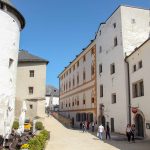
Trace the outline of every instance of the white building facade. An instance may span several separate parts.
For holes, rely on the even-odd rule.
[[[149,59],[150,53],[150,39],[148,39],[139,47],[133,51],[133,53],[126,58],[129,68],[129,76],[130,94],[131,114],[131,123],[134,124],[135,124],[136,130],[136,136],[144,137],[146,138],[150,138],[150,108],[149,110],[150,102],[149,100],[150,96],[150,91],[149,93],[150,85],[150,78],[149,80],[150,74],[150,57]]]
[[[15,101],[16,83],[16,77],[17,67],[18,55],[19,47],[20,35],[20,31],[24,28],[25,24],[25,21],[23,17],[15,7],[11,4],[9,0],[0,0],[0,76],[1,74],[0,83],[0,131],[0,135],[5,136],[10,133],[14,118]]]
[[[129,111],[129,103],[128,101],[129,97],[128,88],[127,67],[124,59],[126,55],[130,54],[133,49],[138,46],[146,40],[149,36],[150,26],[149,21],[150,23],[150,15],[149,10],[127,6],[119,6],[113,13],[105,22],[101,24],[96,35],[96,39],[97,73],[97,105],[98,123],[102,122],[104,126],[107,123],[109,123],[112,132],[125,133],[125,129],[127,124],[130,120]]]
[[[94,40],[78,55],[76,57],[62,72],[59,76],[60,86],[60,97],[59,110],[62,115],[72,120],[72,125],[76,127],[79,127],[81,122],[86,121],[90,122],[98,120],[97,119],[97,114],[96,87],[96,49],[95,40]]]

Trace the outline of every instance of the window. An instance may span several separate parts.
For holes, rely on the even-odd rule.
[[[83,74],[83,80],[86,80],[86,74],[84,69]]]
[[[144,85],[143,80],[139,80],[141,81],[137,81],[137,82],[132,84],[132,86],[133,98],[144,96]]]
[[[133,72],[137,71],[136,70],[136,65],[133,65]]]
[[[113,62],[110,66],[110,73],[113,74],[115,73],[115,64]]]
[[[102,64],[99,64],[99,74],[102,73]]]
[[[86,60],[86,55],[84,55],[83,58],[83,62],[87,61]]]
[[[75,65],[73,65],[73,70],[75,70]]]
[[[9,69],[12,65],[14,60],[10,58],[9,59]]]
[[[73,87],[75,85],[75,81],[73,77]]]
[[[94,103],[94,97],[92,97],[91,102],[92,103]]]
[[[116,36],[114,39],[114,47],[116,47],[118,45],[118,41]]]
[[[116,23],[113,23],[113,27],[116,28]]]
[[[29,87],[29,94],[33,94],[33,90],[34,88],[33,87]]]
[[[66,106],[67,108],[67,103]]]
[[[94,65],[91,65],[91,74],[93,77],[94,73]]]
[[[79,73],[77,76],[77,84],[79,84]]]
[[[143,81],[140,81],[139,84],[139,96],[144,96],[144,86]]]
[[[72,102],[72,106],[74,106],[74,102]]]
[[[71,67],[69,70],[69,73],[71,73]]]
[[[100,85],[100,97],[103,97],[103,85]]]
[[[79,60],[77,63],[77,67],[79,67]]]
[[[138,65],[139,69],[142,68],[142,61],[139,61]]]
[[[85,103],[85,98],[83,101],[83,106]]]
[[[132,25],[133,24],[137,23],[136,22],[134,18],[132,19],[131,20]]]
[[[99,32],[99,37],[101,34],[101,29]]]
[[[30,70],[30,77],[34,77],[34,70]]]
[[[113,93],[112,96],[112,104],[116,103],[116,93]]]
[[[70,104],[69,102],[69,106],[70,108]]]
[[[100,54],[102,51],[102,46],[100,46],[99,51]]]
[[[77,105],[79,106],[79,101],[77,101]]]
[[[33,105],[31,104],[29,106],[31,110],[33,107]]]
[[[95,54],[94,53],[94,49],[91,49],[91,55]]]
[[[69,88],[71,88],[71,81],[69,81]]]

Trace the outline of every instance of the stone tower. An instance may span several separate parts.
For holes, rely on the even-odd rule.
[[[19,49],[20,31],[24,28],[25,24],[25,22],[24,18],[18,10],[11,4],[10,0],[0,0],[0,135],[5,136],[7,136],[10,132],[14,118],[15,99],[16,83],[16,73],[17,69],[18,53]]]

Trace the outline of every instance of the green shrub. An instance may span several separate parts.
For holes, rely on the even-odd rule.
[[[35,136],[34,138],[30,139],[28,143],[29,145],[29,150],[43,150],[45,148],[46,140],[48,140],[49,136],[49,132],[46,130],[44,130],[40,132],[39,135]]]
[[[39,133],[42,134],[43,134],[47,141],[48,140],[50,139],[50,133],[46,130],[44,130]]]
[[[36,122],[35,126],[36,130],[43,130],[44,128],[43,123],[41,122]]]
[[[35,138],[30,139],[28,143],[29,145],[29,150],[42,150],[42,147],[40,141],[36,138],[38,137],[33,137]]]
[[[19,127],[19,122],[18,121],[14,121],[13,123],[13,127],[12,128],[14,129],[18,129]]]

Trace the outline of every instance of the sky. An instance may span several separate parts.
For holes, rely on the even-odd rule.
[[[83,48],[85,48],[94,37],[100,23],[105,21],[118,6],[122,4],[140,7],[146,8],[150,8],[150,0],[40,0],[12,0],[13,5],[21,12],[24,17],[26,21],[26,27],[22,30],[21,34],[20,45],[20,49],[24,49],[33,54],[46,59],[50,62],[47,67],[47,77],[46,83],[54,86],[59,88],[59,83],[58,76],[64,69],[69,63],[71,61],[75,58],[75,56],[81,52]]]

